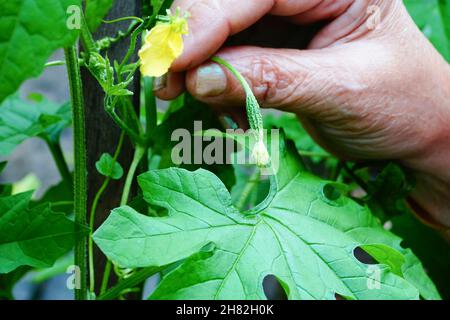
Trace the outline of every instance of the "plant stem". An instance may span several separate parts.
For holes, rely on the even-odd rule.
[[[124,187],[120,204],[120,206],[122,206],[126,205],[128,201],[129,195],[136,170],[139,164],[147,149],[146,148],[139,145],[136,145],[136,147],[132,162],[129,169],[125,183]]]
[[[347,174],[368,194],[370,194],[370,189],[368,185],[359,177],[355,173],[349,166],[347,162],[343,162],[342,165]]]
[[[93,242],[93,238],[92,240],[95,218],[95,213],[98,203],[100,199],[110,182],[111,178],[107,177],[104,181],[100,188],[97,192],[93,201],[92,207],[90,213],[90,221],[89,223],[90,231],[88,243],[89,268],[89,289],[92,294],[95,290],[95,282],[94,265]]]
[[[132,184],[138,165],[142,158],[146,154],[147,148],[142,146],[138,144],[136,147],[132,162],[128,171],[121,199],[120,206],[123,206],[127,204]],[[103,294],[106,290],[108,284],[111,271],[112,267],[112,263],[109,259],[106,264],[102,282],[100,294]]]
[[[140,270],[136,272],[130,277],[122,280],[115,286],[106,292],[102,294],[98,298],[98,300],[110,300],[114,299],[122,294],[124,290],[135,286],[141,283],[151,276],[157,273],[163,269],[162,267],[149,267]]]
[[[98,52],[97,47],[92,35],[88,27],[83,13],[82,16],[82,20],[80,32],[80,38],[86,53],[88,57],[91,52]]]
[[[109,281],[112,265],[111,261],[108,259],[106,263],[104,272],[101,285],[100,294],[101,295],[106,291]]]
[[[143,28],[143,23],[139,23],[141,24],[132,32],[130,39],[130,43],[129,48],[123,59],[120,64],[117,70],[117,74],[121,75],[123,67],[127,64],[131,56],[135,51],[135,50],[137,39]]]
[[[54,142],[47,138],[44,138],[45,141],[51,153],[61,177],[68,185],[73,186],[73,179],[64,156],[63,152],[59,143]]]
[[[144,20],[138,17],[134,16],[125,16],[127,17],[123,17],[111,20],[102,20],[102,22],[108,24],[115,23],[123,21],[133,20],[142,23],[144,22]]]
[[[69,83],[73,117],[74,137],[74,156],[75,160],[74,179],[74,202],[75,222],[82,226],[86,226],[87,206],[87,181],[86,148],[84,105],[80,70],[76,45],[65,49],[65,54]],[[75,265],[79,267],[80,273],[80,287],[75,289],[75,300],[87,300],[87,262],[86,237],[79,237],[75,245]]]
[[[235,205],[239,210],[244,210],[244,207],[247,200],[250,194],[254,187],[258,185],[260,178],[260,169],[256,168],[254,173],[250,176],[247,182],[242,191],[241,196]]]
[[[94,227],[95,219],[95,215],[99,201],[104,192],[108,186],[112,178],[107,177],[100,188],[97,192],[95,196],[91,207],[90,214],[90,222],[89,220],[90,233],[88,243],[89,267],[90,292],[93,293],[95,292],[95,281],[94,264],[93,243],[93,239],[92,239]],[[113,156],[113,162],[112,167],[113,167],[118,158],[122,148],[124,140],[125,134],[122,130],[117,147]]]
[[[146,136],[146,142],[148,143],[151,137],[152,130],[156,127],[157,123],[157,108],[156,101],[155,97],[153,93],[153,83],[154,79],[150,77],[144,77],[144,86],[145,106],[146,128],[145,132]]]
[[[247,116],[249,123],[251,129],[257,133],[263,129],[263,122],[259,104],[250,86],[244,77],[228,62],[217,56],[213,56],[211,60],[225,67],[235,76],[242,86],[246,94],[246,104]],[[259,139],[258,134],[255,138]]]
[[[62,66],[66,65],[65,64],[65,61],[61,61],[57,60],[59,61],[51,61],[46,63],[45,66],[46,67]]]
[[[115,123],[119,126],[121,130],[125,131],[130,137],[133,141],[140,143],[142,142],[142,140],[140,136],[123,121],[112,108],[107,108],[107,112],[111,117]]]

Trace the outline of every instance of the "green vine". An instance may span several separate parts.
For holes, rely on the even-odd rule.
[[[108,176],[103,183],[97,192],[95,196],[91,207],[89,224],[90,230],[88,246],[89,266],[89,277],[90,283],[89,283],[91,295],[95,292],[95,276],[94,265],[93,242],[92,238],[94,227],[96,210],[100,199],[111,181],[111,177]],[[114,164],[117,160],[119,156],[124,142],[125,132],[122,131],[119,140],[116,150],[113,156],[113,162],[111,166],[113,169]]]
[[[74,177],[74,203],[75,221],[80,225],[86,225],[87,211],[87,176],[86,153],[85,119],[84,112],[84,105],[80,70],[76,45],[65,49],[65,54],[70,90],[73,117],[74,137],[74,158],[75,162]],[[84,301],[87,297],[87,264],[86,237],[80,237],[75,244],[75,264],[80,270],[79,278],[80,287],[75,289],[75,299]]]

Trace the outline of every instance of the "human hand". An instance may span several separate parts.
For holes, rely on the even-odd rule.
[[[186,39],[184,53],[173,65],[167,79],[158,81],[157,96],[167,99],[174,98],[185,88],[198,99],[218,108],[226,107],[228,112],[236,114],[230,107],[243,107],[246,97],[240,85],[230,73],[219,66],[207,61],[212,55],[217,54],[228,61],[245,76],[262,106],[296,113],[313,138],[326,149],[344,159],[359,160],[396,160],[414,170],[419,184],[412,195],[416,203],[430,214],[432,219],[450,227],[450,67],[417,28],[400,0],[238,0],[176,0],[173,6],[190,12],[190,34]],[[305,25],[322,21],[329,21],[312,39],[306,50],[265,48],[248,46],[222,47],[229,37],[248,28],[267,15],[278,16],[285,21],[298,26],[298,34],[302,33]],[[376,23],[377,13],[381,19]]]

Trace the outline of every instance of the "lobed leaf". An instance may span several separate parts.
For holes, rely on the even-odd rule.
[[[202,169],[192,172],[177,168],[150,171],[139,177],[139,183],[143,191],[145,200],[151,205],[168,209],[168,215],[163,217],[147,217],[126,206],[115,209],[107,220],[94,234],[94,240],[104,253],[116,264],[122,267],[135,268],[166,265],[186,259],[181,265],[166,275],[150,298],[155,299],[265,299],[262,283],[266,276],[273,275],[279,280],[289,299],[335,299],[336,295],[352,299],[419,299],[420,284],[406,276],[410,268],[417,266],[417,258],[400,247],[398,238],[384,229],[366,207],[362,207],[340,192],[340,186],[318,178],[304,171],[293,146],[281,144],[280,171],[273,178],[271,189],[266,199],[251,211],[241,212],[233,206],[230,194],[221,181],[212,173]],[[373,267],[359,261],[353,252],[358,248],[366,249],[377,261],[378,278],[372,279],[369,272]],[[423,270],[416,269],[418,279],[428,279]],[[376,289],[370,287],[367,281],[375,281]]]
[[[81,226],[67,219],[63,214],[52,212],[48,204],[30,208],[31,192],[21,194],[0,198],[0,273],[7,273],[21,266],[44,267],[49,267],[61,256],[67,252],[72,248],[77,237],[87,234],[87,228]]]
[[[80,0],[9,0],[0,2],[0,10],[2,17],[0,21],[0,28],[1,32],[0,39],[0,104],[8,96],[16,91],[24,80],[38,76],[43,70],[48,58],[56,49],[69,46],[76,40],[79,30],[68,28],[68,20],[71,16],[67,12],[72,5],[81,8]]]

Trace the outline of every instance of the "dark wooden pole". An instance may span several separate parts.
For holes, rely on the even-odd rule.
[[[95,167],[95,163],[103,153],[107,152],[113,155],[119,140],[120,130],[106,113],[103,105],[104,94],[97,82],[90,74],[88,70],[82,69],[82,76],[85,98],[85,103],[87,147],[88,191],[88,208],[90,208],[95,195],[103,182],[105,178],[98,174]],[[100,201],[96,212],[95,223],[95,229],[107,218],[111,210],[119,205],[124,179],[117,181],[112,181]],[[141,0],[117,0],[105,20],[110,20],[126,16],[141,16]],[[108,36],[114,37],[119,30],[126,31],[129,23],[125,21],[112,24],[104,24],[93,34],[96,40]],[[105,258],[94,244],[95,280],[96,293],[98,293],[101,284],[105,263]],[[121,61],[129,48],[129,39],[125,39],[111,47],[108,51],[108,56],[111,61]],[[126,138],[119,160],[125,169],[129,167],[133,154],[133,150],[130,141]],[[134,84],[129,87],[134,92],[133,103],[137,109],[139,105],[140,78],[136,75]],[[131,61],[137,61],[136,53]],[[113,272],[110,281],[114,281]]]

